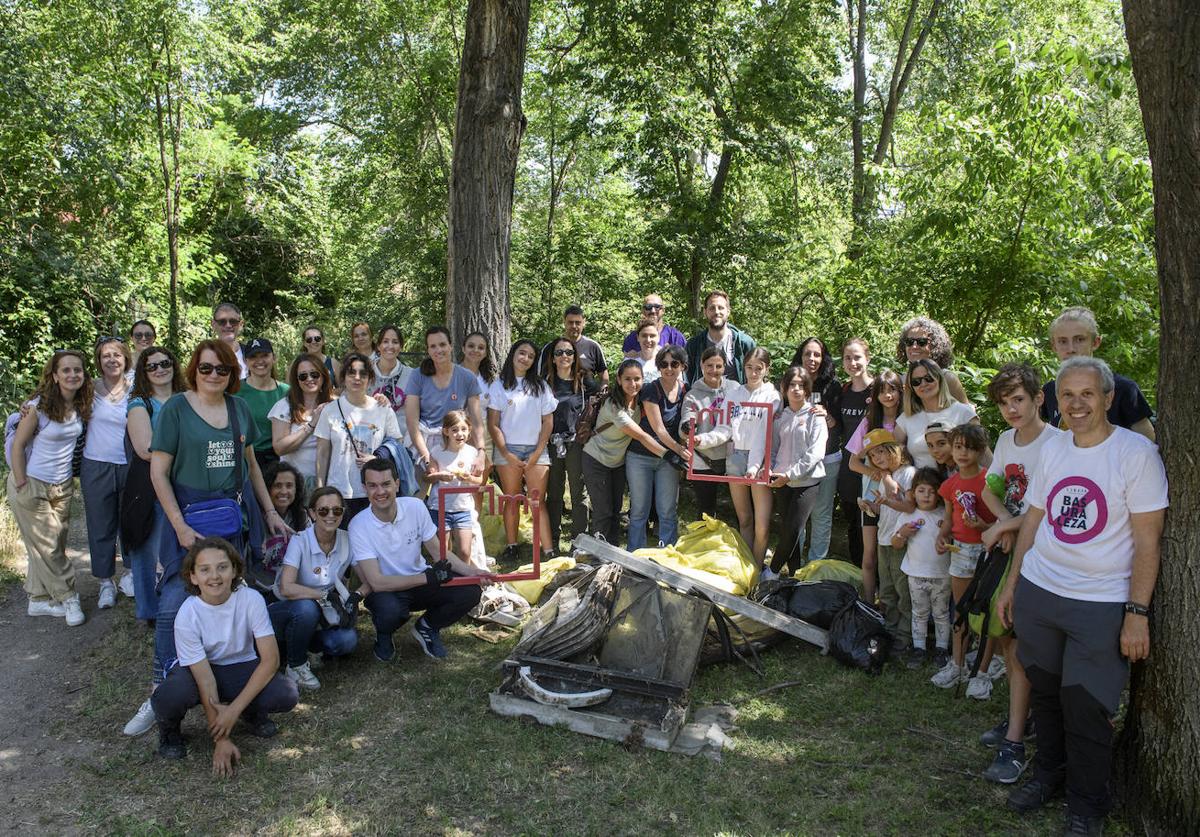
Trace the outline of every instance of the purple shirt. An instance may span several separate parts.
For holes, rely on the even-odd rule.
[[[669,325],[663,325],[660,333],[658,347],[662,347],[670,345],[686,346],[686,338],[680,331]],[[640,345],[636,330],[628,334],[623,343],[622,352],[640,351]]]

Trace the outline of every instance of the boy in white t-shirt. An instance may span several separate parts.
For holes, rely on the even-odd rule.
[[[906,660],[908,668],[918,668],[927,656],[927,626],[931,615],[935,625],[935,649],[932,660],[939,670],[948,662],[951,626],[950,613],[951,589],[949,571],[949,553],[939,553],[936,548],[938,529],[945,512],[938,490],[943,482],[938,471],[932,468],[918,469],[912,480],[912,491],[916,507],[912,512],[900,513],[890,546],[904,553],[901,570],[907,577],[911,603],[912,652]]]

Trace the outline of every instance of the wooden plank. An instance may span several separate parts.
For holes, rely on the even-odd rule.
[[[652,749],[669,751],[682,725],[682,718],[674,719],[666,730],[619,717],[605,714],[595,709],[585,710],[573,710],[561,707],[547,706],[526,698],[494,691],[489,694],[490,707],[494,713],[508,717],[519,718],[528,717],[546,726],[563,726],[575,732],[620,742],[634,741]]]
[[[828,632],[816,626],[744,598],[732,594],[672,569],[637,556],[589,535],[583,534],[574,539],[573,546],[583,552],[613,563],[638,574],[664,583],[684,593],[701,591],[717,604],[755,621],[815,645],[824,652],[828,649]]]

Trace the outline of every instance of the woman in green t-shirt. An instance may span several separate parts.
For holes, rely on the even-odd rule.
[[[279,461],[280,457],[274,450],[272,428],[269,414],[277,402],[286,396],[290,388],[288,384],[277,380],[275,366],[275,356],[271,342],[265,338],[255,338],[245,345],[244,352],[248,373],[238,393],[238,397],[244,400],[250,409],[250,414],[255,426],[256,436],[253,446],[255,458],[262,472]]]

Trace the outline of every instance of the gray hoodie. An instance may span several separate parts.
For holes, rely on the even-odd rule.
[[[681,412],[681,428],[685,428],[692,421],[696,421],[696,431],[695,449],[709,460],[724,460],[728,454],[732,430],[729,417],[726,413],[726,403],[740,386],[736,381],[723,377],[717,389],[709,386],[699,377],[685,395]],[[694,470],[710,470],[701,458],[697,458],[694,464]],[[681,429],[681,439],[686,441],[686,432]],[[705,409],[714,411],[701,414]]]
[[[789,487],[797,487],[816,484],[825,476],[825,469],[823,461],[828,433],[828,429],[824,419],[814,415],[813,406],[807,403],[797,412],[786,406],[775,416],[772,444],[772,472],[776,474],[787,474]]]

